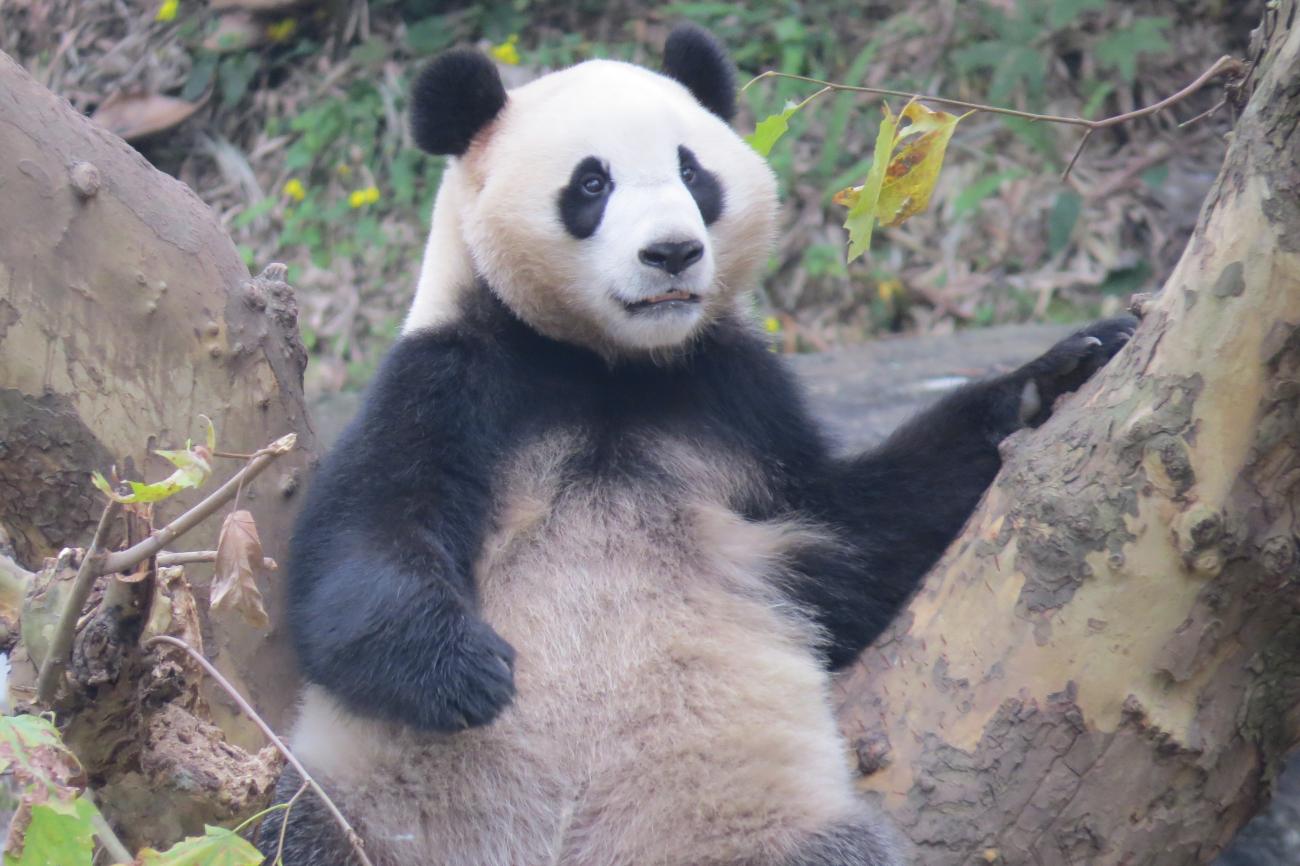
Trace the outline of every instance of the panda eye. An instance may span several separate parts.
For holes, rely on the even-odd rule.
[[[608,187],[608,180],[603,176],[596,174],[589,174],[582,179],[580,183],[582,190],[587,194],[593,196],[598,196],[605,192]]]
[[[680,175],[683,181],[689,185],[694,183],[697,176],[696,169],[691,165],[687,164],[682,166],[680,170]]]

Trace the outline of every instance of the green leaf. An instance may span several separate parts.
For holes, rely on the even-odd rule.
[[[247,841],[231,830],[219,827],[205,826],[205,836],[186,838],[163,853],[147,848],[138,853],[137,862],[142,866],[257,866],[263,862],[263,856]]]
[[[1000,63],[1012,47],[1001,41],[994,40],[973,44],[957,50],[950,56],[958,72],[963,74],[975,69],[988,68],[994,68]]]
[[[259,56],[252,52],[246,52],[226,57],[220,63],[217,70],[219,89],[223,106],[230,107],[239,102],[245,94],[258,68]]]
[[[196,101],[207,89],[215,73],[219,57],[215,52],[200,52],[195,59],[188,77],[180,95],[181,99],[190,102]]]
[[[952,214],[954,218],[960,218],[977,207],[984,200],[998,191],[1005,182],[1016,179],[1025,175],[1027,170],[1019,167],[1015,167],[981,179],[960,192],[953,201]]]
[[[773,147],[788,130],[788,121],[799,108],[799,104],[789,103],[781,112],[768,116],[757,124],[753,133],[745,137],[745,141],[762,156],[767,157]]]
[[[1072,191],[1065,191],[1058,195],[1048,218],[1049,242],[1050,255],[1055,255],[1067,246],[1082,209],[1082,198]]]
[[[34,715],[0,716],[0,772],[6,771],[15,763],[27,773],[33,772],[32,756],[40,750],[49,748],[62,752],[67,751],[56,727],[47,717]]]
[[[28,824],[21,833],[11,832],[3,859],[4,866],[91,866],[94,846],[94,806],[82,796],[68,802],[52,801],[32,804]],[[22,814],[20,810],[14,821],[20,821]]]
[[[872,164],[863,187],[859,191],[847,214],[844,226],[849,231],[849,244],[848,261],[852,261],[864,254],[869,248],[876,218],[875,210],[896,139],[897,120],[886,103],[881,103],[884,116],[876,139]]]
[[[1115,69],[1127,83],[1136,79],[1138,57],[1141,53],[1165,53],[1170,47],[1162,32],[1171,24],[1167,17],[1143,16],[1134,19],[1128,27],[1113,33],[1098,42],[1094,50],[1094,56],[1099,66]]]
[[[1089,10],[1099,10],[1105,8],[1105,0],[1053,0],[1048,11],[1048,25],[1053,30],[1059,30],[1070,24],[1082,13]]]
[[[99,473],[92,473],[92,481],[97,488],[116,501],[124,503],[144,503],[161,501],[185,490],[199,487],[206,482],[212,473],[210,462],[211,454],[215,447],[215,430],[207,416],[201,416],[207,425],[206,438],[208,446],[194,446],[187,441],[185,450],[177,451],[159,449],[154,452],[178,467],[171,475],[160,481],[146,484],[136,481],[126,481],[132,492],[126,495],[117,494]]]

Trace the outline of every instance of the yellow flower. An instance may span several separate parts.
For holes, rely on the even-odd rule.
[[[769,333],[775,334],[779,332],[782,327],[778,318],[774,316],[770,316],[765,318],[763,323],[765,330]]]
[[[883,301],[887,303],[902,295],[903,291],[903,286],[900,280],[893,278],[880,281],[877,285],[877,293],[879,298]]]
[[[292,36],[296,29],[296,21],[291,18],[285,18],[266,27],[266,35],[273,42],[281,42]]]
[[[336,171],[341,178],[346,178],[350,176],[352,172],[352,168],[346,164],[340,162],[336,167]]]
[[[178,11],[179,4],[179,0],[165,0],[157,11],[155,17],[155,21],[162,22],[169,22],[175,19]]]
[[[490,48],[491,55],[497,60],[507,65],[518,65],[520,62],[520,56],[516,46],[518,42],[519,38],[517,34],[513,34],[508,37],[506,41]]]
[[[290,178],[284,185],[282,189],[283,194],[296,201],[301,202],[305,197],[305,187],[299,179],[295,178]]]
[[[376,186],[371,186],[364,189],[356,190],[350,193],[348,200],[350,207],[354,208],[360,208],[366,205],[373,204],[379,201],[380,197],[380,193]]]

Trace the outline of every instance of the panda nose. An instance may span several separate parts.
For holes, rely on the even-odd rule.
[[[665,242],[652,243],[638,252],[640,261],[648,266],[666,271],[670,275],[680,274],[703,257],[704,248],[702,243],[693,240],[689,241]]]

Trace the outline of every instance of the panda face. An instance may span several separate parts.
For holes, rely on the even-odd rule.
[[[473,272],[482,277],[517,316],[545,335],[594,349],[607,357],[667,353],[686,344],[710,322],[736,308],[741,294],[752,286],[770,248],[776,206],[775,181],[765,162],[679,82],[634,65],[610,61],[589,61],[511,90],[497,116],[478,133],[446,174],[434,218],[434,234],[455,220]]]

